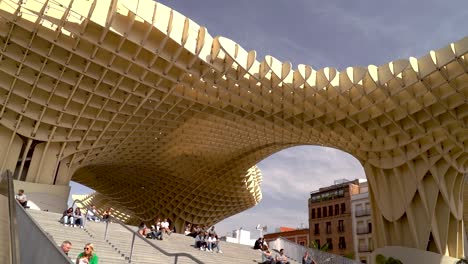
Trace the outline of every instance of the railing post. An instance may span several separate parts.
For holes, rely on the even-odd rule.
[[[130,252],[129,259],[130,264],[131,262],[133,253],[135,240],[136,234],[136,232],[133,233],[133,237],[132,239]]]
[[[11,240],[10,244],[11,248],[11,259],[13,264],[20,264],[20,256],[19,243],[17,231],[16,212],[16,204],[18,203],[15,198],[14,188],[13,181],[13,176],[10,170],[5,170],[5,174],[8,186],[8,197],[10,225],[10,234]]]
[[[174,264],[177,264],[178,262],[178,255],[175,255],[175,257]]]
[[[87,207],[86,206],[86,211],[84,217],[83,223],[83,227],[86,227],[87,218],[88,216],[88,212],[89,208]]]
[[[107,241],[108,229],[109,221],[106,221],[105,233],[104,240]]]

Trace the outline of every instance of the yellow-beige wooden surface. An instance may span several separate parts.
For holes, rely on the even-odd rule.
[[[0,0],[0,169],[16,169],[19,176],[27,170],[25,181],[65,185],[72,179],[93,188],[123,210],[141,218],[170,217],[180,228],[185,221],[209,225],[257,204],[261,198],[260,185],[263,177],[255,164],[275,152],[296,145],[311,144],[333,147],[350,153],[362,163],[370,184],[373,209],[375,247],[397,245],[426,249],[453,256],[463,256],[463,195],[464,175],[467,171],[468,111],[468,37],[419,58],[393,61],[381,66],[351,67],[341,72],[333,68],[314,69],[307,65],[292,66],[273,57],[257,58],[255,51],[246,51],[238,44],[226,38],[211,36],[207,30],[174,10],[150,0],[100,0],[28,1]],[[24,166],[30,157],[29,167]]]

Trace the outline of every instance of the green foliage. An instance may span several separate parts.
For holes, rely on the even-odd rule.
[[[379,264],[404,264],[401,261],[392,257],[387,258],[380,254],[376,256],[376,263]]]
[[[311,249],[312,248],[322,251],[327,252],[329,249],[329,244],[327,243],[321,246],[320,246],[314,241],[312,241],[311,245]]]
[[[382,255],[380,254],[376,256],[376,264],[385,264],[386,258]]]
[[[344,255],[343,256],[343,257],[353,260],[355,259],[355,256],[353,252],[350,252]]]

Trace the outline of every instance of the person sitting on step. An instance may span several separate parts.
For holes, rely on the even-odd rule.
[[[138,228],[138,231],[137,231],[141,236],[145,238],[148,237],[149,234],[151,239],[152,238],[151,233],[150,235],[151,231],[151,230],[147,228],[146,224],[143,222],[141,222]]]
[[[79,226],[77,227],[83,228],[84,223],[83,218],[84,218],[79,207],[76,207],[74,213],[74,217],[75,221],[74,222],[74,226]]]
[[[171,235],[172,232],[169,227],[169,222],[167,221],[167,217],[161,224],[161,227],[162,231],[169,235]]]
[[[110,224],[110,219],[112,215],[111,212],[111,208],[107,208],[103,213],[102,220],[105,222],[109,222]]]
[[[217,235],[214,235],[215,240],[214,244],[215,242],[215,246],[217,249],[217,253],[223,253],[221,249],[219,243],[220,245],[220,241]]]
[[[154,239],[163,240],[163,233],[160,229],[160,224],[159,219],[155,221],[155,225],[151,225],[151,230],[153,240]]]
[[[263,246],[262,249],[260,249],[262,253],[262,260],[261,264],[276,264],[276,262],[272,255],[267,246]]]
[[[277,264],[290,264],[290,263],[287,258],[284,254],[284,249],[280,249],[279,254],[280,255],[277,255],[275,259],[276,263]]]
[[[203,251],[206,248],[207,244],[205,240],[205,233],[200,231],[195,238],[195,248],[198,248]]]
[[[86,214],[87,219],[91,221],[100,222],[100,220],[98,216],[97,217],[97,213],[96,206],[95,205],[91,205],[87,212],[87,216]]]
[[[27,201],[28,203],[27,197],[24,193],[24,191],[23,189],[19,189],[18,192],[19,193],[15,195],[15,199],[20,203],[22,207],[26,209],[27,208],[29,208],[29,206],[27,206]]]
[[[65,226],[74,225],[73,211],[73,207],[71,207],[64,211],[62,218],[63,224]]]
[[[213,247],[215,247],[216,239],[215,239],[213,234],[209,234],[207,240],[206,238],[207,247],[207,251],[211,252],[213,251]]]

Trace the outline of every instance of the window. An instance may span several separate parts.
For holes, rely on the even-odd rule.
[[[321,218],[321,208],[317,208],[317,218]]]
[[[315,219],[315,209],[314,207],[311,211],[311,218],[314,219]]]
[[[305,246],[305,242],[303,241],[302,241],[298,243],[302,246]]]
[[[320,246],[320,241],[318,238],[316,241],[315,239],[316,246],[317,244],[317,249],[320,249],[321,244]]]
[[[331,222],[326,222],[326,232],[327,234],[331,234]]]
[[[323,207],[323,217],[327,217],[327,207]]]
[[[345,237],[339,237],[339,249],[346,249],[346,246]]]
[[[319,230],[319,224],[318,223],[314,225],[314,235],[318,235],[320,233]]]
[[[327,238],[328,249],[332,250],[333,248],[332,238]]]
[[[338,189],[338,197],[344,197],[344,189],[340,189],[339,191]]]
[[[342,203],[341,206],[341,214],[345,214],[346,210],[346,208],[345,203]]]
[[[368,222],[368,232],[371,233],[372,233],[372,223],[370,222]]]
[[[337,204],[335,204],[335,215],[339,215],[339,205]]]
[[[344,232],[344,220],[339,220],[338,223],[338,232]]]
[[[333,207],[331,204],[328,208],[329,214],[329,216],[333,216]]]

